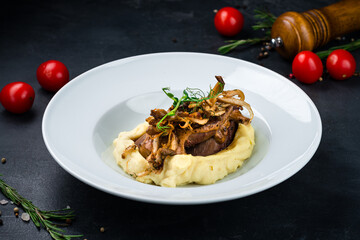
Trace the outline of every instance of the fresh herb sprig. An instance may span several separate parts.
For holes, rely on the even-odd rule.
[[[253,38],[237,40],[232,40],[226,41],[224,42],[230,43],[225,45],[218,48],[218,52],[222,54],[225,54],[239,46],[246,45],[252,45],[271,40],[271,28],[276,19],[276,17],[272,14],[266,11],[258,10],[254,10],[255,13],[254,18],[259,21],[257,21],[255,25],[252,26],[253,30],[264,30],[265,32],[265,36],[261,38]]]
[[[186,102],[193,102],[199,104],[204,101],[210,99],[215,98],[222,92],[224,87],[222,83],[217,83],[220,84],[220,89],[221,90],[216,93],[214,93],[212,88],[210,86],[210,92],[207,97],[204,92],[201,90],[197,88],[187,88],[183,90],[183,94],[181,98],[180,99],[176,97],[170,92],[170,88],[162,88],[163,92],[170,98],[174,101],[173,106],[174,108],[165,115],[157,124],[157,128],[162,131],[165,132],[170,127],[167,125],[162,126],[162,122],[164,122],[166,118],[170,116],[175,116],[176,112],[181,105]]]
[[[353,51],[359,48],[360,48],[360,39],[357,40],[346,44],[345,44],[337,46],[332,47],[327,50],[316,52],[316,53],[321,59],[326,57],[331,54],[332,51],[338,49],[343,49],[349,51]]]
[[[37,207],[30,201],[23,197],[12,187],[7,184],[0,178],[0,189],[3,194],[15,204],[23,208],[24,211],[29,214],[31,219],[36,227],[46,229],[54,240],[69,240],[73,238],[78,238],[84,235],[64,235],[64,230],[58,226],[67,226],[68,224],[66,223],[67,219],[74,219],[75,215],[74,215],[72,210],[67,208],[51,211],[45,211],[41,210]],[[64,223],[58,223],[60,222],[66,222]]]
[[[229,40],[224,42],[230,43],[229,44],[222,46],[218,48],[218,52],[222,54],[225,54],[229,52],[239,46],[246,45],[253,45],[266,41],[270,40],[270,37],[265,37],[261,38],[255,38],[236,40]]]
[[[252,26],[252,29],[255,30],[267,30],[266,35],[268,35],[270,36],[272,26],[276,19],[276,16],[271,13],[267,11],[264,11],[256,9],[254,11],[255,13],[254,18],[258,20],[255,25]]]
[[[183,91],[183,95],[184,94],[180,99],[180,100],[171,93],[169,92],[167,92],[171,89],[167,87],[168,88],[162,88],[163,92],[170,98],[175,101],[173,103],[174,108],[165,115],[157,124],[157,128],[162,131],[165,132],[169,127],[168,125],[162,126],[161,123],[169,116],[173,116],[175,115],[177,110],[181,104],[182,103],[183,103],[187,96],[187,94],[185,94],[186,90]]]

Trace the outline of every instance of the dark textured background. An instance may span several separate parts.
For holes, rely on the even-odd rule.
[[[330,79],[311,85],[302,85],[296,79],[291,80],[306,92],[318,107],[323,123],[323,137],[318,150],[312,159],[303,169],[288,180],[266,191],[241,199],[213,204],[189,206],[172,206],[151,204],[122,199],[97,190],[77,180],[62,169],[50,156],[42,139],[41,124],[44,111],[53,94],[45,91],[38,85],[35,74],[37,67],[43,62],[50,59],[60,60],[68,66],[71,79],[92,68],[110,61],[139,54],[173,51],[203,52],[217,54],[217,49],[225,39],[218,34],[213,25],[214,10],[226,6],[239,6],[244,15],[246,25],[237,39],[258,36],[250,27],[253,23],[253,10],[258,7],[268,8],[271,12],[277,15],[289,10],[302,11],[327,5],[334,2],[329,0],[283,1],[279,0],[211,1],[152,0],[100,1],[14,1],[0,7],[0,88],[13,81],[26,81],[35,88],[36,98],[32,110],[22,115],[13,115],[0,108],[0,156],[8,159],[7,164],[0,164],[2,178],[42,209],[55,209],[70,206],[76,210],[77,220],[67,229],[68,233],[82,234],[88,239],[282,239],[359,239],[360,235],[360,128],[358,122],[360,118],[360,77],[354,77],[341,83]],[[45,230],[38,231],[32,223],[25,223],[19,218],[15,218],[12,209],[13,205],[0,206],[4,224],[0,229],[0,240],[21,239],[51,239]],[[260,64],[285,76],[291,72],[291,64],[273,52],[269,58],[260,61],[256,59],[260,47],[238,49],[227,55]],[[360,50],[353,53],[359,65]],[[106,228],[105,234],[98,231],[101,226]],[[353,37],[360,38],[360,33],[354,33]],[[5,197],[0,192],[0,200]]]

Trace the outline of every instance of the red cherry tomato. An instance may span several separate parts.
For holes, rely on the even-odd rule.
[[[337,80],[342,80],[352,77],[356,69],[356,62],[352,54],[347,51],[342,49],[337,49],[339,50],[334,50],[328,57],[326,63],[326,67],[331,77]]]
[[[296,55],[292,63],[292,70],[295,77],[300,81],[304,83],[310,84],[315,82],[319,80],[319,79],[322,75],[323,71],[323,65],[321,59],[314,53],[310,51],[302,51]]]
[[[242,30],[244,22],[244,19],[242,13],[236,9],[231,7],[224,7],[217,12],[214,19],[214,23],[216,28],[219,33],[225,36],[233,36],[237,34]]]
[[[0,93],[0,101],[4,108],[9,111],[13,113],[23,113],[27,111],[32,107],[35,97],[35,93],[32,87],[28,84],[24,82],[14,82],[8,84],[4,86]]]
[[[49,91],[55,92],[57,91],[67,83],[68,83],[69,79],[69,73],[67,68],[62,62],[55,60],[50,60],[43,63],[38,67],[37,72],[37,79],[40,85],[45,89]]]

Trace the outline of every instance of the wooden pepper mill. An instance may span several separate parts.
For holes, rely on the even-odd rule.
[[[290,60],[294,58],[297,53],[304,50],[311,50],[324,45],[336,37],[355,31],[360,30],[360,0],[343,0],[341,1],[320,9],[314,9],[302,13],[292,12],[287,12],[279,16],[273,24],[271,33],[272,43],[276,48],[277,51],[284,57]]]

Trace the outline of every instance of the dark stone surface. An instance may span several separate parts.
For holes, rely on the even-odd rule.
[[[341,83],[330,79],[311,85],[303,85],[294,79],[290,79],[307,93],[317,106],[323,121],[323,136],[319,148],[313,158],[302,170],[286,181],[268,190],[245,198],[220,203],[190,206],[173,206],[150,204],[119,198],[97,190],[76,179],[63,170],[51,157],[44,144],[41,131],[42,116],[52,94],[41,89],[36,80],[35,71],[41,63],[50,59],[60,60],[68,66],[71,79],[96,66],[114,60],[135,55],[157,52],[180,51],[203,52],[217,54],[217,49],[227,39],[218,35],[213,25],[213,10],[229,5],[246,5],[247,9],[241,9],[245,18],[245,28],[237,38],[258,36],[250,27],[254,22],[252,15],[255,8],[263,7],[278,15],[288,10],[302,11],[327,5],[336,1],[315,0],[297,1],[264,0],[220,1],[151,0],[101,1],[13,1],[0,7],[0,88],[13,81],[26,81],[35,88],[36,98],[32,110],[22,115],[13,115],[0,108],[0,156],[8,159],[6,164],[0,164],[0,172],[3,179],[35,204],[44,209],[55,209],[70,206],[76,210],[77,220],[65,231],[69,233],[82,234],[88,239],[297,239],[359,239],[360,233],[360,153],[359,142],[360,128],[358,122],[360,118],[360,77],[354,77]],[[15,218],[12,211],[13,205],[0,206],[4,224],[0,229],[0,240],[37,239],[51,239],[45,230],[38,231],[32,223],[25,223],[19,218]],[[270,57],[260,61],[256,59],[260,47],[251,47],[233,51],[229,56],[260,64],[286,77],[291,71],[291,64],[273,52]],[[354,53],[357,63],[360,59],[360,50]],[[104,234],[98,230],[102,225],[106,230]],[[355,32],[354,37],[359,38],[360,34]],[[0,193],[0,200],[5,197]],[[334,41],[327,46],[338,43]]]

